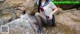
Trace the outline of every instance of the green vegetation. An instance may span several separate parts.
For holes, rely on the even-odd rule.
[[[80,1],[75,0],[77,1],[67,0],[52,0],[52,3],[57,4],[80,4]]]

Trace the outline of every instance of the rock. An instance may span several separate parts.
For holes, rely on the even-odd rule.
[[[18,6],[21,5],[19,6],[23,5],[24,7],[23,2],[24,4],[25,0],[6,0],[5,3],[7,3],[11,6]],[[18,2],[17,3],[17,1],[18,1]]]
[[[0,25],[2,25],[6,24],[8,22],[13,21],[11,20],[15,19],[15,17],[13,13],[5,13],[7,12],[0,14]],[[1,24],[1,23],[2,23],[3,24]]]
[[[32,9],[34,5],[34,2],[31,0],[29,2],[25,0],[6,0],[5,2],[0,4],[0,27],[1,25],[8,25],[10,29],[9,29],[9,34],[35,34],[34,30],[33,30],[32,26],[29,23],[31,22],[28,19],[26,15],[25,17],[22,16],[22,17],[20,17],[22,15],[24,14],[25,7],[27,7],[26,5],[28,5],[29,4],[30,5],[29,8],[31,8]],[[32,16],[31,18],[33,21],[36,18]],[[20,18],[18,18],[16,19],[16,17],[20,17]],[[26,8],[27,10],[28,8]],[[32,2],[31,2],[32,1]],[[31,11],[31,10],[30,10]],[[33,10],[32,10],[33,11]],[[33,19],[34,18],[34,19]],[[1,31],[1,30],[0,31]]]
[[[10,34],[26,34],[26,33],[29,33],[29,34],[35,34],[35,33],[32,27],[32,25],[31,25],[31,21],[35,20],[33,19],[33,16],[32,17],[31,16],[29,17],[29,15],[26,14],[20,17],[21,17],[12,21],[11,22],[4,25],[8,25],[10,30],[9,32]],[[31,18],[31,21],[29,20]],[[32,20],[33,19],[33,20]]]
[[[60,14],[56,16],[56,22],[62,24],[66,25],[71,31],[74,31],[71,33],[78,34],[79,34],[80,30],[80,18],[79,20],[80,16],[79,13],[80,15],[80,10],[70,9],[72,10],[65,10],[64,13]],[[67,32],[67,31],[66,30],[66,32]]]

